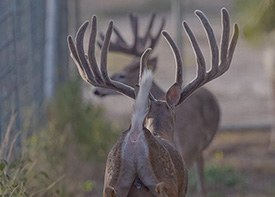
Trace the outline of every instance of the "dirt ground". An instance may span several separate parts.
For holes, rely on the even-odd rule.
[[[268,149],[270,132],[265,130],[261,131],[255,131],[229,131],[219,132],[216,136],[213,142],[205,153],[206,162],[205,177],[208,197],[275,197],[275,149],[272,151]],[[92,175],[92,179],[96,181],[95,187],[93,191],[86,196],[101,196],[103,180],[104,166],[100,166],[94,167],[98,170],[87,170],[91,168],[89,166],[83,166],[85,174],[80,176],[87,176],[88,171]],[[188,197],[198,197],[196,190],[196,185],[194,169],[189,169],[189,180]]]
[[[275,153],[269,152],[268,148],[270,133],[268,130],[243,130],[241,131],[219,132],[210,147],[206,152],[208,170],[206,170],[207,188],[210,197],[271,197],[275,196]],[[222,110],[221,128],[246,126],[251,127],[255,126],[269,125],[272,123],[271,108],[271,100],[270,85],[262,61],[263,48],[253,48],[241,35],[235,53],[230,70],[223,76],[207,85],[208,88],[216,95]],[[93,95],[90,87],[86,87],[85,94],[88,100],[105,107],[107,116],[111,120],[119,124],[126,125],[122,127],[127,129],[132,105],[132,101],[126,97],[120,96],[113,96],[102,99],[97,98]],[[174,63],[173,56],[168,46],[162,38],[154,53],[159,57],[159,66],[155,78],[160,86],[166,89],[172,84],[174,77]],[[210,62],[209,58],[208,45],[205,35],[195,15],[191,14],[186,14],[185,18],[196,34],[206,58]],[[194,75],[195,64],[192,50],[185,37],[184,40],[184,60],[186,72],[186,79],[190,80]],[[129,58],[111,54],[109,58],[111,72],[118,70],[131,59]],[[125,16],[123,17],[119,16],[113,20],[119,28],[123,29],[123,33],[127,38],[131,39],[128,20]],[[211,11],[210,20],[218,36],[220,33],[220,18],[218,9],[215,13]],[[171,18],[168,12],[160,15],[165,15],[168,21],[165,29],[174,34]],[[211,3],[217,3],[217,7],[231,7],[232,1],[225,3],[222,1],[211,1]],[[106,29],[106,25],[109,18],[105,16],[99,23],[100,29]],[[190,196],[195,196],[194,192],[195,187],[191,180]],[[141,16],[143,23],[149,17],[146,13]],[[231,22],[238,22],[238,18],[233,15]],[[86,16],[90,16],[89,12],[86,8]],[[89,1],[85,0],[83,6]],[[204,8],[205,4],[199,6]],[[207,8],[205,14],[208,15]]]
[[[215,163],[219,166],[233,168],[227,172],[216,167],[216,181],[210,182],[207,183],[207,189],[209,193],[209,196],[232,197],[270,197],[275,196],[275,190],[274,186],[275,182],[275,150],[271,151],[268,148],[270,133],[267,131],[232,131],[228,132],[221,132],[220,131],[207,151],[205,155],[207,159],[207,165]],[[229,176],[232,182],[225,182],[221,179],[217,178],[219,173],[222,175],[225,181]],[[210,180],[208,176],[213,176],[209,172],[210,168],[206,168],[206,180]]]

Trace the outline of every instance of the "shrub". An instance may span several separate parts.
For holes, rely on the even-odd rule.
[[[55,98],[49,104],[47,108],[46,126],[35,132],[22,141],[21,157],[19,157],[12,162],[3,157],[0,163],[0,196],[61,196],[83,196],[88,193],[90,195],[97,196],[101,194],[104,170],[104,164],[110,147],[116,139],[117,133],[112,124],[104,119],[104,111],[100,108],[88,103],[83,102],[82,98],[80,85],[78,81],[70,81],[59,89]],[[5,147],[0,150],[2,154],[9,155],[13,147]],[[14,140],[9,137],[4,137],[8,143],[1,143],[11,145]]]
[[[58,134],[63,131],[66,136],[67,132],[71,132],[76,142],[80,152],[86,159],[91,160],[97,162],[102,162],[106,160],[106,155],[117,136],[117,133],[112,124],[105,119],[102,108],[98,107],[88,103],[83,102],[80,85],[77,80],[72,80],[74,81],[70,81],[58,90],[55,100],[51,104],[49,108],[49,112],[48,116],[49,120],[49,124],[48,129],[52,130]]]

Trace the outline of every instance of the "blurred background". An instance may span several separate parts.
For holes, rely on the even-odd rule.
[[[191,47],[181,25],[182,20],[186,20],[196,35],[208,64],[211,61],[208,44],[205,33],[194,11],[200,9],[207,15],[219,42],[221,30],[220,10],[223,6],[230,11],[231,24],[238,23],[241,33],[229,72],[205,86],[217,96],[222,112],[220,129],[214,140],[205,153],[206,161],[206,185],[209,196],[221,197],[226,196],[275,196],[275,134],[272,130],[274,122],[275,80],[275,2],[271,0],[243,0],[208,0],[204,1],[194,0],[141,0],[137,1],[123,0],[0,0],[0,157],[0,194],[15,196],[101,196],[106,155],[121,132],[129,127],[129,119],[133,101],[125,96],[112,96],[98,99],[93,93],[94,88],[83,83],[70,57],[66,41],[68,35],[75,36],[78,28],[86,20],[90,20],[93,15],[98,16],[98,32],[105,32],[109,20],[113,20],[115,24],[129,42],[133,39],[128,15],[133,12],[140,17],[140,33],[146,27],[152,13],[157,13],[156,22],[159,26],[162,17],[166,18],[165,30],[170,33],[181,49],[184,63],[184,81],[188,83],[195,75],[195,58]],[[156,81],[166,91],[173,82],[175,70],[173,55],[167,43],[161,38],[153,53],[158,57],[158,66],[155,76]],[[110,53],[108,68],[111,73],[119,71],[134,58],[129,55]],[[192,169],[190,169],[189,196],[196,196],[196,183]]]

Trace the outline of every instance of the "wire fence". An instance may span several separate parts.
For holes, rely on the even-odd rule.
[[[43,0],[1,0],[0,3],[0,142],[9,121],[13,113],[16,113],[16,122],[15,126],[16,130],[27,130],[32,131],[37,128],[44,114],[43,106],[45,99],[45,56],[45,45],[47,12],[46,8],[47,1]],[[63,46],[66,46],[67,24],[67,0],[58,1],[58,7],[57,14],[58,23],[56,31],[58,36],[56,40],[46,41],[49,42],[56,42],[57,52],[59,57],[54,66],[55,72],[55,78],[65,80],[67,73],[65,73],[67,66],[67,49]],[[56,82],[61,80],[54,80]]]
[[[49,81],[54,85],[59,84],[66,80],[70,72],[68,65],[68,54],[66,40],[66,36],[69,32],[74,35],[83,15],[85,15],[83,20],[89,18],[92,14],[99,13],[96,4],[86,0],[79,1],[75,0],[0,0],[0,141],[7,127],[9,120],[15,111],[17,116],[15,126],[17,130],[24,130],[31,131],[35,130],[44,117],[45,90],[48,86]],[[47,34],[47,23],[49,12],[48,1],[56,4],[56,15],[54,21],[53,28],[55,35],[54,39]],[[50,79],[46,73],[47,68],[46,62],[52,57],[45,56],[48,43],[53,43],[55,48],[55,56],[55,60],[49,63],[54,70]]]

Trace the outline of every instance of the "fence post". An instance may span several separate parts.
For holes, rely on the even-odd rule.
[[[46,0],[46,9],[45,36],[45,59],[44,66],[45,64],[44,75],[45,82],[44,85],[44,89],[45,99],[46,101],[52,98],[54,94],[56,81],[56,71],[55,67],[57,63],[57,57],[58,53],[57,49],[58,41],[57,43],[58,33],[58,10],[59,2],[55,0]]]
[[[174,22],[174,26],[176,37],[176,42],[179,49],[181,55],[183,56],[183,44],[182,29],[183,31],[182,23],[184,11],[183,6],[183,1],[185,0],[173,0],[172,3],[172,18]],[[183,80],[185,80],[185,69],[183,65]]]

